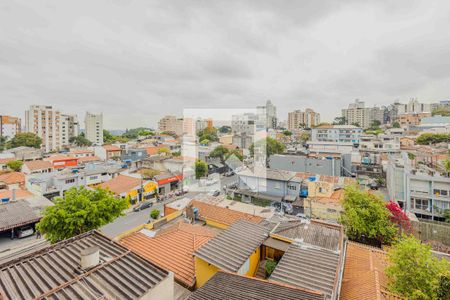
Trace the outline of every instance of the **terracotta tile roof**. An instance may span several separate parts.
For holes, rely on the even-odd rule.
[[[386,292],[387,280],[384,271],[387,264],[386,253],[380,249],[353,242],[348,242],[346,255],[344,272],[340,296],[341,300],[366,299],[371,300],[404,299],[400,297]]]
[[[0,182],[2,182],[8,185],[11,184],[19,183],[20,184],[24,184],[25,182],[25,177],[24,173],[18,172],[8,172],[10,173],[5,173],[0,175]]]
[[[195,270],[193,253],[213,237],[215,236],[215,233],[203,226],[187,224],[181,221],[159,234],[152,238],[144,234],[139,232],[129,235],[121,240],[121,244],[146,258],[161,268],[169,270],[173,272],[177,281],[181,284],[189,288],[195,286]]]
[[[330,197],[319,196],[317,197],[313,197],[315,201],[322,202],[322,203],[329,202],[340,203],[343,198],[344,194],[344,190],[343,189],[334,190]]]
[[[85,149],[75,149],[71,151],[70,150],[69,154],[90,154],[94,153],[94,151]]]
[[[141,179],[134,177],[123,175],[119,175],[114,178],[99,185],[100,188],[106,189],[112,192],[117,195],[119,195],[123,193],[126,193],[135,188],[141,184]]]
[[[94,161],[100,161],[101,159],[99,157],[95,156],[90,156],[86,157],[80,157],[78,161],[81,163],[89,162]]]
[[[16,159],[14,158],[1,158],[0,160],[0,164],[5,164],[9,162],[10,161],[12,161]]]
[[[32,193],[26,190],[22,189],[16,189],[16,200],[24,199],[30,197],[34,196],[33,195]],[[12,190],[0,190],[0,199],[8,198],[12,199]]]
[[[111,145],[104,145],[103,148],[107,151],[121,151],[121,149],[119,147]]]
[[[42,160],[36,160],[32,161],[28,161],[24,162],[24,165],[31,171],[46,169],[52,168],[52,166],[51,162]]]
[[[154,155],[158,154],[158,151],[163,148],[164,148],[168,147],[164,145],[157,145],[159,146],[154,146],[146,147],[147,154],[150,155]]]
[[[214,205],[205,203],[200,201],[195,200],[191,202],[191,205],[199,210],[199,214],[200,218],[205,218],[223,224],[227,225],[231,225],[236,222],[240,220],[246,220],[255,223],[262,222],[263,218],[245,213],[237,211],[227,208],[221,207]]]
[[[78,160],[79,158],[73,156],[67,155],[54,155],[44,159],[51,162],[58,161],[71,160],[75,159]]]

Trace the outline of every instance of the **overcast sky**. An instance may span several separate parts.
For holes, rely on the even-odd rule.
[[[279,119],[287,119],[287,111],[309,107],[321,112],[323,120],[330,120],[357,97],[370,105],[388,104],[397,99],[406,103],[413,96],[424,102],[450,99],[450,1],[319,1],[315,0],[275,1],[214,1],[128,0],[46,1],[35,0],[13,1],[0,1],[0,114],[23,115],[24,110],[31,104],[53,105],[65,113],[77,113],[82,120],[86,110],[104,113],[105,128],[113,129],[140,126],[154,126],[159,118],[166,114],[182,114],[183,108],[251,108],[270,99],[277,106]]]

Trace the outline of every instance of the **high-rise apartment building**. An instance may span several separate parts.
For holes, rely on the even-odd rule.
[[[62,146],[71,144],[70,143],[70,138],[75,137],[79,135],[79,124],[78,119],[76,115],[63,115],[65,114],[61,115],[61,144]]]
[[[288,119],[287,128],[290,130],[295,130],[297,129],[306,127],[307,128],[311,128],[320,124],[320,114],[316,112],[311,109],[307,108],[304,112],[300,110],[296,110],[288,113]]]
[[[428,103],[420,103],[417,99],[413,98],[406,104],[398,103],[393,104],[397,107],[397,114],[399,115],[409,113],[431,113],[432,111],[432,104]]]
[[[277,115],[276,108],[269,99],[267,101],[265,106],[257,106],[257,113],[260,119],[264,119],[265,127],[268,129],[273,129],[277,128]]]
[[[183,120],[183,118],[178,118],[175,116],[171,115],[167,115],[159,120],[158,124],[158,128],[160,132],[168,132],[173,133],[179,136],[183,135],[185,128]],[[190,127],[189,128],[193,127],[194,123],[192,119],[191,119],[187,122],[186,123],[186,127]]]
[[[375,120],[380,121],[380,123],[384,123],[384,109],[380,109],[379,107],[372,107],[374,108],[365,107],[365,102],[356,99],[354,103],[349,104],[348,108],[342,110],[342,117],[345,117],[346,124],[353,125],[357,125],[365,129],[370,127]]]
[[[21,119],[17,117],[10,116],[0,115],[0,137],[13,138],[16,134],[21,132]]]
[[[103,114],[94,114],[87,112],[85,116],[85,137],[95,145],[102,145],[103,143]]]
[[[59,111],[52,108],[52,106],[32,105],[29,110],[25,111],[25,119],[26,131],[33,133],[40,137],[42,140],[42,145],[41,147],[45,152],[56,151],[60,150],[61,146],[61,115]]]

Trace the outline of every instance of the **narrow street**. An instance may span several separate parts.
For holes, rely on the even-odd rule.
[[[124,216],[118,218],[114,221],[100,228],[100,231],[109,237],[113,238],[119,235],[124,232],[132,229],[142,224],[147,223],[150,219],[150,212],[154,209],[158,209],[162,213],[164,209],[164,204],[172,202],[185,197],[191,198],[195,197],[199,193],[195,192],[189,192],[184,195],[177,197],[169,199],[161,203],[154,204],[153,206],[137,212],[131,211],[127,212]]]

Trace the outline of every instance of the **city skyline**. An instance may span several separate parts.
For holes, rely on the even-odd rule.
[[[18,2],[2,5],[0,12],[1,51],[0,70],[0,96],[3,114],[23,116],[25,108],[34,104],[52,105],[65,113],[73,113],[82,116],[85,111],[104,112],[106,129],[119,129],[143,126],[155,127],[161,117],[168,114],[181,115],[183,108],[252,108],[270,99],[277,106],[280,119],[285,119],[290,110],[310,108],[321,113],[322,120],[330,121],[336,116],[335,103],[341,107],[357,98],[366,102],[367,106],[380,105],[398,100],[406,103],[411,97],[427,103],[448,99],[449,78],[446,72],[449,40],[448,2],[432,5],[424,1],[390,3],[375,1],[363,4],[356,2],[310,4],[290,2],[280,5],[271,2],[259,3],[253,1],[239,2],[192,3],[186,10],[175,3],[150,2],[114,3],[88,3],[64,3]]]

